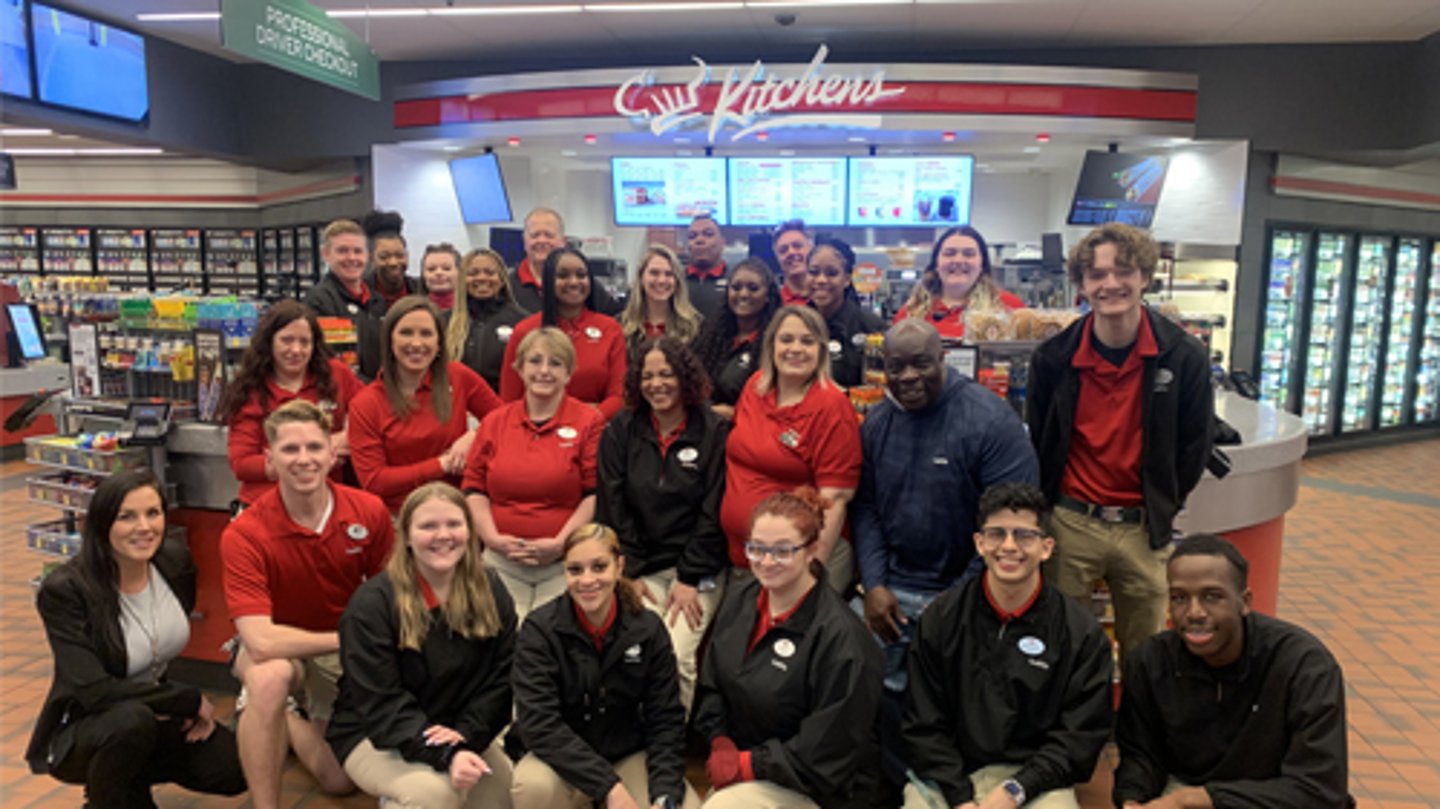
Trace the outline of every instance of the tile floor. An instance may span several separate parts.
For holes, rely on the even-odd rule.
[[[1362,807],[1392,809],[1440,808],[1440,614],[1434,610],[1440,571],[1440,439],[1305,460],[1299,502],[1288,518],[1279,611],[1281,617],[1303,624],[1325,641],[1341,662],[1348,681],[1351,789]],[[55,513],[27,502],[22,478],[32,470],[22,462],[0,463],[0,807],[69,807],[81,804],[80,790],[29,773],[22,759],[33,719],[49,681],[50,659],[33,607],[32,579],[43,559],[24,548],[24,525]],[[374,801],[360,797],[337,799],[321,795],[298,765],[284,775],[286,807],[370,807]],[[249,807],[248,799],[201,798],[172,786],[155,790],[160,807]],[[1114,751],[1106,751],[1094,779],[1080,790],[1084,809],[1106,807]],[[217,702],[228,712],[231,699]]]

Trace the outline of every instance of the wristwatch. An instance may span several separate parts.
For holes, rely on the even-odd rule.
[[[653,809],[677,809],[675,801],[671,796],[661,796],[654,801],[653,805]]]
[[[1014,800],[1017,807],[1023,806],[1026,801],[1026,793],[1024,787],[1014,778],[1004,780],[1001,785],[1007,794]]]

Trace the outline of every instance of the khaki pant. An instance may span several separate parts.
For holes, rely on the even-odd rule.
[[[1052,512],[1051,529],[1056,542],[1055,552],[1047,567],[1047,574],[1058,589],[1089,606],[1095,580],[1104,579],[1109,587],[1115,618],[1115,633],[1123,657],[1165,627],[1168,589],[1166,567],[1171,551],[1169,544],[1159,550],[1151,549],[1148,530],[1144,524],[1108,523],[1061,507]]]
[[[703,805],[703,809],[819,809],[819,805],[811,799],[800,793],[767,781],[752,781],[734,784],[717,791],[712,791]]]
[[[833,591],[846,595],[854,577],[854,556],[851,542],[843,537],[839,537],[832,550],[830,558],[826,564],[827,582]]]
[[[562,565],[559,561],[537,567],[518,564],[496,552],[487,550],[484,555],[485,564],[495,571],[505,586],[514,603],[517,615],[517,623],[522,622],[528,613],[559,596],[566,590]]]
[[[589,809],[595,803],[594,799],[569,785],[547,764],[531,753],[525,755],[515,768],[511,793],[514,809]],[[615,770],[625,788],[640,807],[650,807],[651,802],[648,790],[648,774],[644,752],[637,752],[615,763]],[[698,809],[700,801],[687,782],[682,805],[686,809]]]
[[[393,809],[509,809],[512,772],[510,761],[498,744],[492,744],[481,756],[491,771],[464,795],[453,788],[448,773],[438,771],[427,764],[407,762],[397,752],[377,750],[366,738],[344,760],[345,772],[358,787],[370,795],[387,800]]]
[[[969,774],[974,791],[974,802],[978,804],[1004,781],[1014,776],[1020,769],[1019,765],[1000,764],[984,767]],[[1025,806],[1029,809],[1080,809],[1073,788],[1064,788],[1050,791],[1027,799]],[[903,809],[932,809],[932,803],[927,801],[916,786],[912,783],[905,786]],[[930,790],[929,795],[934,807],[949,809],[944,797],[940,790]]]
[[[707,592],[698,592],[698,599],[703,611],[702,621],[698,628],[692,629],[684,613],[677,613],[672,624],[668,617],[664,606],[671,589],[677,581],[676,570],[672,568],[640,577],[639,581],[643,582],[655,601],[644,600],[645,606],[659,615],[666,623],[676,658],[681,701],[688,712],[692,702],[698,674],[697,661],[698,646],[721,601],[724,576],[717,577],[717,587]]]
[[[332,716],[334,704],[338,694],[338,682],[342,673],[339,653],[335,652],[308,658],[297,658],[290,661],[294,670],[292,677],[292,695],[311,719],[327,723]],[[243,647],[237,637],[234,658],[238,659]],[[242,685],[238,703],[243,706],[246,701],[246,692]],[[243,681],[232,664],[231,674]]]

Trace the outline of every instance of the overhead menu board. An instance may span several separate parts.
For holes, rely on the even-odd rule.
[[[616,225],[623,226],[684,225],[702,213],[712,214],[721,225],[728,224],[729,207],[726,194],[726,161],[720,158],[616,157],[612,161],[612,185]]]
[[[849,166],[847,225],[859,227],[940,227],[970,223],[970,215],[974,158],[968,155],[928,157],[886,157],[852,158]]]
[[[845,224],[847,158],[840,156],[815,157],[729,157],[729,193],[732,224],[770,226],[792,219],[800,219],[810,226],[839,226]]]

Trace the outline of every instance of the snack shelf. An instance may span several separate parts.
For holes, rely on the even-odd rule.
[[[81,446],[78,437],[49,436],[45,437],[31,437],[25,439],[27,461],[33,464],[84,473],[105,476],[118,472],[141,468],[147,465],[146,453],[141,449],[98,450]]]
[[[60,472],[41,476],[27,478],[28,495],[31,502],[52,506],[83,513],[87,511],[95,489],[98,485],[98,480],[92,473]]]

